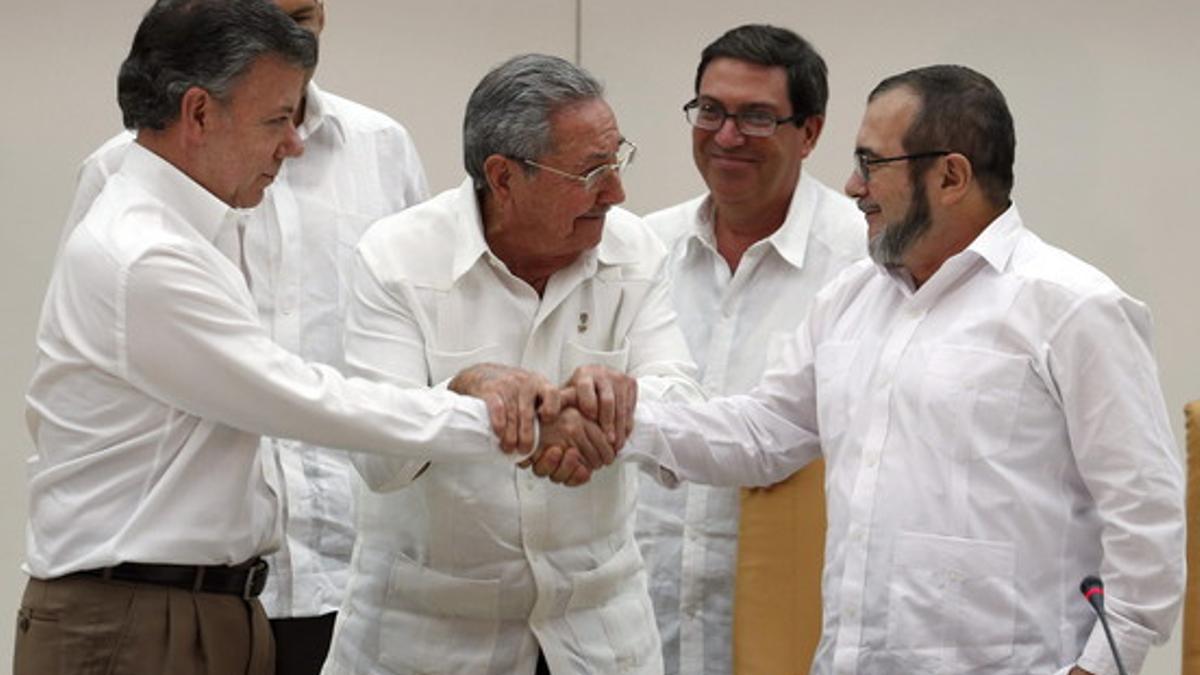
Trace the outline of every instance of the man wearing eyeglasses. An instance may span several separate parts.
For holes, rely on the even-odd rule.
[[[692,129],[694,161],[708,188],[707,194],[648,216],[647,221],[670,245],[674,306],[709,393],[732,394],[747,392],[758,380],[782,342],[804,319],[813,296],[830,278],[866,253],[865,224],[852,202],[803,170],[802,164],[815,147],[823,128],[827,91],[825,62],[808,42],[788,29],[763,25],[745,25],[730,30],[703,50],[695,79],[695,97],[683,107]],[[740,496],[737,488],[687,484],[674,491],[644,480],[638,510],[637,537],[648,567],[667,673],[726,675],[734,671],[734,591],[740,516],[748,527],[768,528],[773,554],[753,559],[755,577],[738,578],[737,603],[777,608],[790,621],[757,621],[739,632],[738,670],[746,672],[803,672],[820,636],[820,584],[824,522],[823,468],[818,461],[778,486]]]
[[[435,387],[465,368],[474,375],[456,378],[456,389],[466,392],[517,367],[566,389],[576,406],[540,428],[542,445],[569,445],[608,465],[625,440],[636,399],[700,398],[686,346],[671,311],[665,249],[641,220],[615,207],[625,199],[621,178],[636,149],[623,135],[596,79],[560,58],[525,54],[499,65],[484,77],[469,99],[464,122],[464,161],[469,177],[458,187],[374,225],[358,245],[345,353],[352,373],[408,387]],[[546,489],[514,471],[500,474],[456,468],[446,463],[356,462],[371,489],[358,500],[360,528],[348,598],[343,607],[326,675],[432,672],[504,675],[616,673],[662,673],[661,651],[643,567],[632,532],[637,486],[636,467],[623,461],[597,470],[583,487]],[[557,478],[575,484],[568,464]]]
[[[1080,578],[1099,572],[1106,578],[1108,620],[1128,673],[1138,673],[1150,646],[1168,640],[1180,604],[1184,578],[1183,479],[1153,362],[1149,311],[1093,267],[1045,243],[1026,228],[1011,196],[1016,138],[1005,98],[991,80],[963,66],[930,66],[888,77],[871,92],[856,143],[856,166],[845,187],[867,217],[871,258],[855,265],[819,293],[807,320],[757,387],[747,396],[716,399],[697,407],[642,403],[626,454],[646,453],[685,479],[724,484],[769,484],[819,456],[825,457],[829,531],[823,587],[825,627],[812,670],[815,675],[895,673],[987,673],[995,675],[1117,673],[1102,627],[1079,594]]]

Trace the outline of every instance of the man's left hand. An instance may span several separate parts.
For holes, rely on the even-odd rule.
[[[632,431],[637,400],[637,381],[628,375],[604,366],[586,365],[576,369],[565,385],[563,405],[574,405],[589,419],[599,424],[615,451],[619,451]]]

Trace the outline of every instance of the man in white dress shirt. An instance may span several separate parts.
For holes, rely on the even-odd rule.
[[[1184,574],[1183,480],[1151,353],[1149,311],[1093,267],[1043,242],[1026,228],[1010,196],[1016,135],[1004,97],[989,79],[963,66],[931,66],[887,78],[871,93],[856,144],[857,165],[845,187],[867,217],[871,258],[853,266],[818,294],[809,317],[753,392],[691,407],[641,403],[626,453],[644,451],[683,478],[721,484],[769,484],[820,455],[825,457],[828,529],[823,589],[825,626],[812,671],[815,675],[897,673],[987,673],[991,675],[1117,673],[1104,633],[1078,591],[1081,577],[1098,573],[1106,580],[1108,618],[1128,672],[1139,673],[1148,649],[1168,639],[1181,602]]]
[[[705,195],[647,216],[646,222],[670,247],[674,305],[706,391],[713,394],[743,393],[758,382],[776,346],[799,325],[817,291],[848,264],[866,255],[865,224],[854,203],[802,170],[802,163],[814,149],[822,130],[828,89],[825,62],[810,44],[792,31],[768,25],[746,25],[731,29],[703,50],[697,71],[694,98],[683,107],[692,128],[693,159],[709,190]],[[685,484],[673,490],[646,479],[640,489],[636,534],[645,560],[663,644],[665,669],[668,674],[727,675],[733,672],[733,594],[740,508],[738,488]],[[824,537],[824,496],[819,487],[824,468],[816,461],[780,486],[746,496],[755,508],[787,509],[779,539]],[[803,585],[806,599],[819,598],[821,559],[816,546],[814,560],[770,560],[793,576],[787,587]],[[804,638],[814,647],[820,633],[819,613],[815,619],[803,625],[761,626],[758,631],[791,645]],[[797,602],[777,586],[764,585],[775,603]]]
[[[341,376],[332,368],[307,362],[275,344],[258,319],[242,239],[247,236],[245,208],[255,206],[288,160],[304,150],[293,120],[318,53],[315,37],[266,0],[182,0],[159,2],[144,16],[117,82],[124,122],[138,133],[117,170],[62,247],[46,295],[37,336],[38,357],[27,397],[27,422],[37,450],[29,461],[28,584],[18,619],[14,671],[21,675],[91,672],[271,675],[274,658],[271,634],[259,601],[267,566],[259,558],[279,546],[279,484],[264,472],[259,433],[413,459],[462,460],[506,467],[491,430],[503,431],[506,449],[533,443],[531,419],[521,424],[516,437],[510,419],[533,393],[493,388],[488,404],[448,392],[416,392]]]
[[[245,254],[260,319],[276,343],[306,359],[343,369],[342,339],[351,255],[355,244],[368,224],[427,198],[425,173],[407,130],[386,115],[325,91],[310,81],[293,120],[306,151],[283,165],[259,207],[248,214]],[[283,439],[264,438],[266,471],[279,476],[284,498],[284,538],[278,551],[267,558],[271,571],[261,598],[275,635],[277,675],[317,675],[323,663],[348,577],[354,538],[352,469],[344,453]],[[126,131],[103,145],[84,162],[63,240],[87,212],[108,179],[119,168],[135,137]],[[325,6],[320,0],[274,0],[297,24],[319,37],[325,23]]]
[[[640,219],[613,207],[625,199],[619,173],[632,159],[634,146],[624,138],[595,78],[560,58],[530,54],[509,60],[486,75],[469,98],[464,125],[465,180],[460,186],[373,226],[359,244],[347,333],[347,366],[356,374],[409,387],[435,386],[470,364],[489,362],[527,369],[556,384],[566,382],[588,418],[596,419],[593,400],[614,400],[618,411],[632,403],[631,376],[639,399],[672,397],[699,398],[687,349],[671,310],[665,249]],[[569,490],[522,473],[492,474],[442,462],[406,464],[365,458],[358,465],[373,491],[360,493],[360,528],[347,600],[341,611],[326,673],[365,675],[438,672],[507,675],[662,672],[661,653],[643,566],[632,532],[638,486],[635,466],[621,462],[592,473],[589,485]],[[600,414],[597,445],[621,445],[627,422]],[[542,437],[557,431],[544,425]]]

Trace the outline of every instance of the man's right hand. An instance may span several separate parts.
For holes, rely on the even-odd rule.
[[[576,408],[564,408],[553,421],[543,421],[541,431],[541,446],[535,454],[521,463],[522,468],[531,467],[535,475],[548,478],[553,482],[573,486],[581,485],[587,482],[595,471],[611,463],[615,458],[616,453],[599,425],[583,416]]]
[[[535,457],[527,461],[532,463],[532,470],[535,475],[547,478],[553,482],[572,487],[582,485],[589,481],[593,471],[587,467],[586,462],[576,448],[564,448],[557,446],[549,446],[538,452]],[[528,466],[527,462],[522,466]]]
[[[487,405],[490,421],[504,451],[529,454],[533,449],[535,423],[534,415],[539,414],[543,420],[552,420],[558,416],[561,406],[560,390],[540,375],[518,368],[490,363],[484,363],[469,367],[458,373],[448,384],[450,390],[484,400]]]
[[[616,453],[605,433],[598,424],[588,419],[577,408],[565,408],[551,421],[542,420],[540,445],[544,448],[556,446],[562,448],[576,448],[587,468],[593,471],[608,465],[614,461]]]

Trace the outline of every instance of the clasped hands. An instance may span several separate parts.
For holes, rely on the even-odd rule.
[[[574,486],[585,484],[594,472],[614,461],[632,430],[638,385],[633,377],[603,366],[591,365],[578,367],[563,385],[555,385],[542,376],[516,367],[485,363],[472,366],[458,373],[448,385],[452,391],[482,399],[486,403],[490,422],[504,451],[530,455],[518,465],[556,483]],[[534,447],[535,428],[540,425],[538,447]]]

